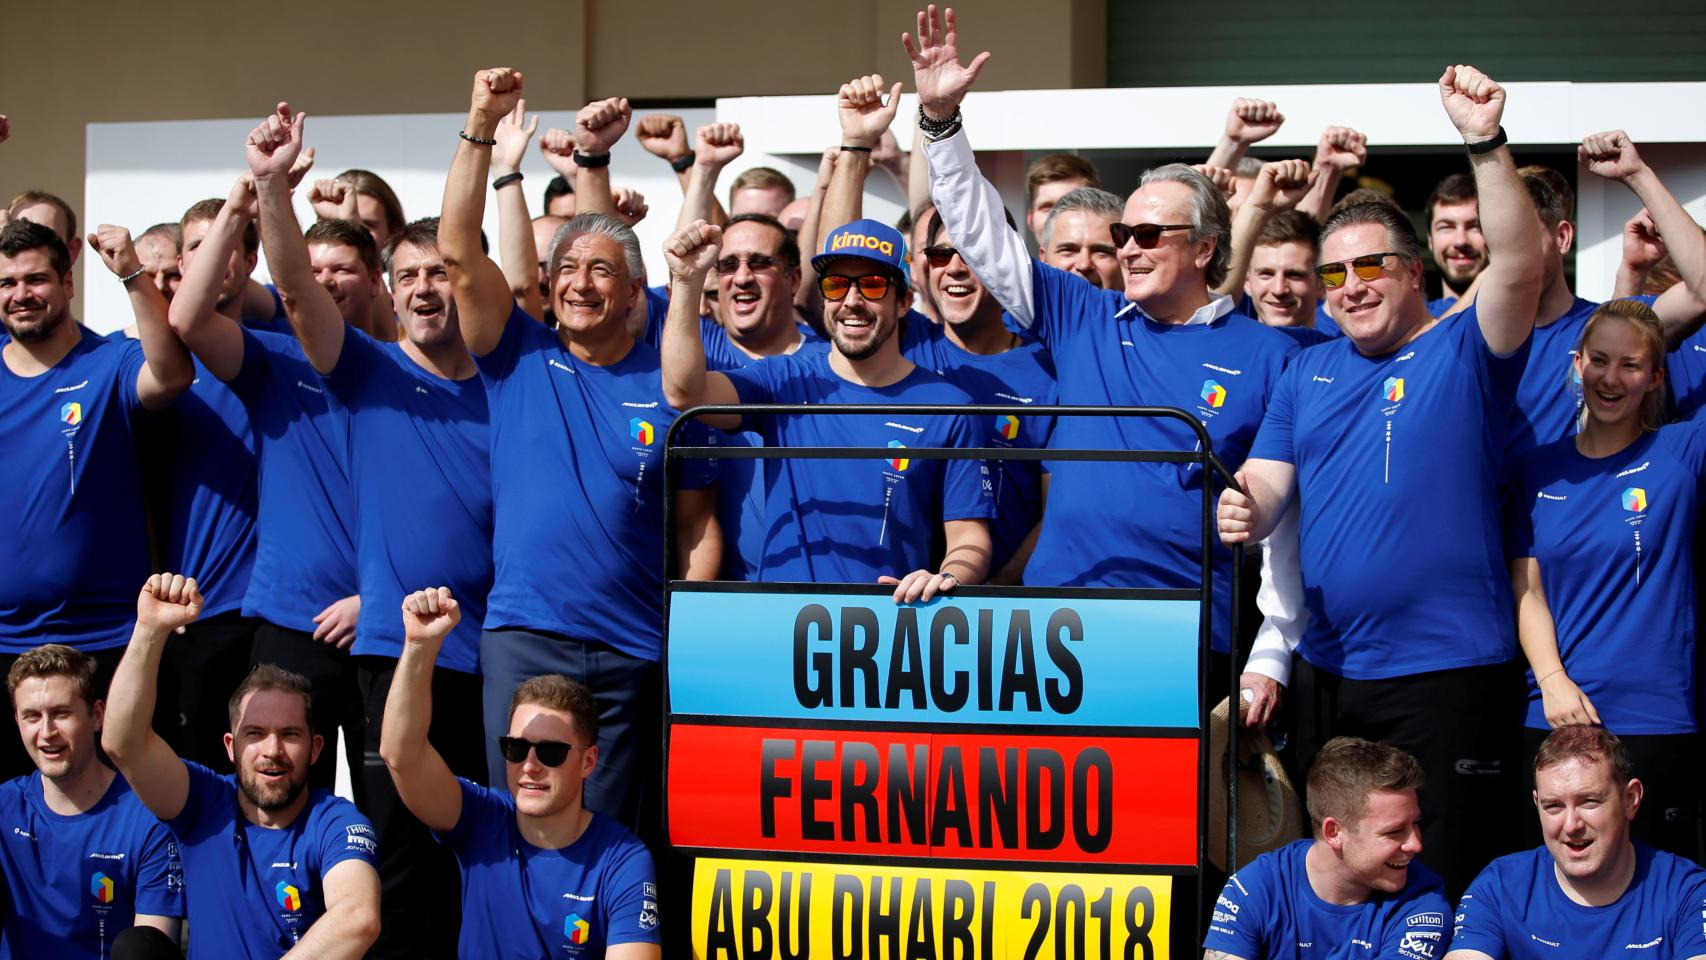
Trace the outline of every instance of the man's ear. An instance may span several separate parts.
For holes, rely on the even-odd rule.
[[[1644,798],[1644,784],[1638,779],[1631,779],[1624,789],[1627,820],[1633,821]]]
[[[1556,241],[1560,256],[1567,256],[1573,248],[1573,243],[1575,235],[1575,226],[1571,221],[1561,220],[1555,231]]]

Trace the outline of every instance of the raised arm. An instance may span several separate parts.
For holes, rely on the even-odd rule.
[[[1268,537],[1289,506],[1295,492],[1296,466],[1287,462],[1251,458],[1236,473],[1238,488],[1229,487],[1221,493],[1217,510],[1217,525],[1221,541],[1229,546],[1239,543],[1254,543]]]
[[[720,222],[716,216],[719,209],[715,196],[717,181],[723,169],[744,152],[744,140],[739,125],[734,123],[714,123],[700,127],[696,132],[696,149],[691,152],[693,161],[683,181],[684,198],[675,229],[679,230],[698,220],[716,224]]]
[[[1234,169],[1246,153],[1249,146],[1273,136],[1284,122],[1284,117],[1272,101],[1250,98],[1236,98],[1229,110],[1221,137],[1205,163],[1210,166]]]
[[[675,115],[653,114],[639,118],[635,125],[636,139],[644,149],[669,163],[685,196],[689,190],[691,171],[700,158],[699,152],[690,148],[684,119]],[[727,220],[727,214],[717,199],[712,195],[707,213],[688,217],[684,206],[682,216],[678,217],[677,229],[694,219],[703,219],[720,226]]]
[[[139,593],[136,628],[110,683],[101,745],[138,798],[159,820],[170,821],[181,813],[188,796],[189,780],[187,769],[168,743],[152,727],[159,667],[168,637],[177,629],[194,621],[200,614],[203,601],[195,580],[164,573],[151,576]]]
[[[1593,174],[1625,184],[1643,204],[1658,237],[1669,253],[1681,279],[1658,297],[1653,306],[1673,347],[1690,336],[1706,317],[1706,235],[1641,157],[1629,137],[1621,129],[1586,137],[1578,149],[1579,158]]]
[[[822,235],[863,216],[863,196],[874,147],[892,122],[897,111],[902,84],[896,82],[891,89],[886,88],[882,76],[873,74],[855,79],[841,86],[838,92],[837,107],[842,137],[820,215],[819,229]]]
[[[491,168],[499,220],[499,243],[501,267],[515,302],[532,317],[543,318],[543,301],[537,280],[538,253],[521,178],[520,166],[528,144],[537,130],[539,119],[536,114],[524,127],[527,100],[519,98],[513,111],[499,122],[492,138],[498,140],[492,149]]]
[[[134,314],[145,362],[138,374],[136,386],[140,403],[149,410],[163,410],[189,388],[195,376],[193,362],[184,344],[172,331],[167,319],[168,305],[164,296],[144,272],[129,231],[121,226],[102,224],[86,240],[113,274],[123,280]]]
[[[1648,211],[1644,207],[1626,222],[1622,234],[1622,256],[1616,275],[1613,298],[1628,298],[1644,294],[1650,272],[1669,254]]]
[[[476,140],[492,140],[500,122],[517,109],[523,84],[522,73],[503,67],[479,70],[474,77],[470,108],[445,185],[438,238],[439,248],[450,274],[463,339],[472,355],[484,355],[496,348],[509,317],[514,299],[510,284],[499,267],[481,250],[480,231],[484,213],[487,168],[491,159],[491,146]],[[531,239],[531,222],[525,222],[521,226]]]
[[[234,182],[230,194],[204,237],[197,253],[183,273],[182,282],[169,307],[169,323],[175,333],[215,376],[225,382],[234,379],[242,369],[244,341],[238,321],[219,314],[216,308],[219,292],[232,252],[238,249],[245,231],[255,217],[257,202],[252,174],[244,174]]]
[[[670,274],[670,300],[661,342],[660,359],[663,388],[666,402],[675,409],[684,411],[696,405],[740,403],[740,396],[727,376],[719,372],[707,370],[697,308],[706,277],[720,250],[721,228],[697,220],[665,240],[664,249]],[[732,430],[739,426],[739,417],[717,416],[702,419],[711,426]]]
[[[629,100],[618,97],[592,102],[577,112],[573,133],[574,145],[578,155],[574,182],[578,213],[600,213],[614,216],[619,214],[612,199],[608,165],[612,148],[627,130],[632,114]]]
[[[380,752],[400,796],[411,813],[431,830],[448,833],[459,822],[462,808],[462,793],[453,773],[428,738],[432,715],[431,683],[435,662],[444,639],[462,619],[459,605],[446,586],[413,592],[403,599],[402,615],[405,638],[385,706],[381,728]]]
[[[1363,165],[1367,158],[1366,135],[1351,128],[1334,126],[1326,128],[1319,139],[1313,166],[1315,174],[1314,184],[1297,206],[1298,210],[1313,217],[1318,224],[1324,223],[1332,207],[1339,184],[1346,173]]]
[[[903,33],[903,43],[913,63],[922,121],[950,124],[936,136],[925,133],[924,152],[930,167],[930,189],[937,211],[962,258],[1021,328],[1030,328],[1035,318],[1031,257],[1022,237],[1008,225],[999,192],[978,170],[970,144],[957,122],[961,104],[991,54],[982,52],[967,65],[959,63],[956,17],[951,7],[939,21],[934,4],[917,14],[918,38]]]
[[[830,147],[823,152],[805,218],[798,235],[798,246],[802,253],[801,279],[796,291],[794,302],[797,309],[815,308],[817,301],[817,274],[811,263],[812,257],[820,251],[821,239],[826,233],[823,227],[823,210],[829,187],[840,152],[838,147]]]
[[[1254,248],[1263,230],[1275,213],[1295,207],[1319,176],[1305,160],[1295,159],[1268,163],[1263,166],[1249,194],[1233,218],[1230,260],[1226,278],[1213,292],[1234,296],[1242,292]]]
[[[292,327],[308,360],[319,373],[328,373],[337,365],[345,335],[345,321],[330,293],[313,276],[306,242],[290,200],[289,173],[303,143],[306,113],[292,114],[288,103],[280,102],[275,112],[259,124],[248,137],[244,150],[258,193],[260,232],[270,271]]]
[[[380,927],[379,907],[380,885],[378,871],[364,860],[348,859],[338,863],[321,878],[326,909],[296,944],[283,956],[282,960],[361,960],[377,939]]]
[[[1538,304],[1542,268],[1541,223],[1506,145],[1469,155],[1478,193],[1480,220],[1491,262],[1482,275],[1476,302],[1477,316],[1484,339],[1495,354],[1508,355],[1519,349],[1531,334]],[[1438,83],[1444,109],[1468,146],[1502,137],[1500,122],[1506,99],[1504,88],[1472,66],[1447,66]]]

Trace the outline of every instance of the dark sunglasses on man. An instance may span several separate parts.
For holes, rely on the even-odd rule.
[[[750,271],[756,273],[765,271],[775,267],[778,261],[774,256],[759,254],[755,254],[746,257],[726,256],[716,261],[715,265],[719,273],[732,275],[737,272],[741,264],[745,263]]]
[[[1365,282],[1371,282],[1379,278],[1383,271],[1386,258],[1400,256],[1392,252],[1383,252],[1320,265],[1315,269],[1322,284],[1329,288],[1338,288],[1347,281],[1348,272],[1353,271],[1359,279]]]
[[[1122,248],[1128,240],[1134,240],[1140,249],[1153,249],[1158,245],[1164,232],[1193,229],[1191,224],[1157,224],[1151,223],[1129,224],[1117,221],[1109,224],[1110,234],[1116,248]]]
[[[951,246],[940,245],[923,248],[923,253],[930,268],[935,269],[944,269],[958,253],[957,249]]]
[[[842,301],[856,284],[863,299],[870,301],[880,300],[886,296],[891,284],[891,278],[883,274],[873,274],[855,278],[837,275],[824,275],[819,278],[820,291],[827,301]]]
[[[535,753],[539,762],[545,767],[554,768],[563,764],[573,748],[572,744],[559,741],[532,741],[522,738],[503,736],[498,738],[499,752],[508,763],[524,764],[530,751]]]

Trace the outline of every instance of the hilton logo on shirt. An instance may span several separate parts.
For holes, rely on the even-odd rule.
[[[90,890],[91,896],[98,904],[111,904],[116,897],[116,886],[114,880],[103,873],[97,872],[91,877]]]

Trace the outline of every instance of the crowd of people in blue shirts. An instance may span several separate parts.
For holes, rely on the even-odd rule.
[[[807,196],[774,171],[746,170],[721,205],[716,183],[744,148],[738,126],[633,114],[626,99],[597,100],[538,143],[559,174],[532,218],[518,167],[534,137],[519,69],[478,71],[437,217],[409,221],[385,181],[365,170],[311,181],[306,116],[282,101],[243,142],[248,171],[226,193],[140,234],[101,224],[86,242],[128,293],[134,322],[104,338],[72,316],[77,213],[50,193],[20,193],[0,234],[0,431],[14,492],[0,551],[16,559],[0,590],[0,650],[21,739],[0,753],[1,956],[659,957],[670,938],[658,907],[662,585],[667,578],[892,585],[896,603],[926,602],[963,584],[1197,589],[1204,483],[1218,491],[1212,601],[1220,612],[1248,598],[1263,615],[1249,638],[1214,617],[1215,675],[1241,668],[1245,724],[1282,731],[1303,784],[1313,835],[1237,868],[1211,912],[1207,957],[1706,957],[1696,654],[1696,505],[1706,464],[1706,237],[1621,130],[1583,139],[1581,171],[1624,184],[1643,206],[1626,226],[1615,300],[1576,298],[1564,269],[1575,239],[1570,178],[1546,167],[1519,167],[1501,125],[1507,91],[1473,66],[1446,67],[1439,99],[1468,156],[1429,196],[1423,232],[1388,194],[1346,182],[1369,158],[1361,132],[1329,127],[1311,160],[1246,157],[1285,122],[1276,103],[1238,99],[1207,163],[1154,166],[1123,199],[1080,156],[1053,154],[1031,164],[1023,228],[980,170],[960,108],[989,55],[961,58],[954,13],[929,6],[903,38],[920,107],[912,151],[893,142],[901,85],[859,76],[837,92],[840,132]],[[892,412],[910,406],[1169,406],[1193,414],[1238,482],[1224,491],[1195,464],[921,458],[908,448],[1192,450],[1196,432],[1162,419]],[[610,150],[629,128],[678,174],[684,201],[654,286],[633,228],[645,202],[611,185]],[[879,447],[891,460],[695,458],[672,478],[666,532],[664,443],[680,411],[704,404],[882,405],[872,414],[726,413],[680,424],[681,443],[710,447]],[[865,179],[878,169],[907,188],[910,210],[897,226],[864,217]],[[1235,544],[1249,544],[1261,588],[1232,596]],[[304,231],[291,202],[304,184],[319,219]],[[354,801],[333,791],[341,735]],[[481,228],[489,193],[500,223],[495,257]],[[272,284],[250,279],[264,246]]]

